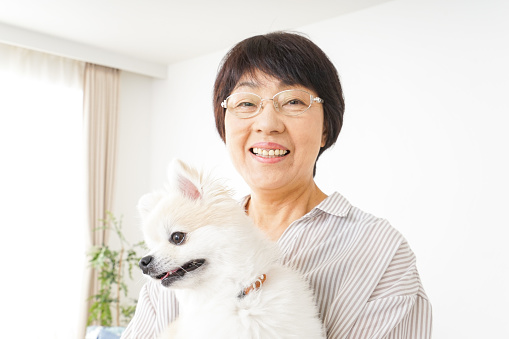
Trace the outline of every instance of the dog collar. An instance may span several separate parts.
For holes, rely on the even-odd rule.
[[[239,295],[239,299],[240,298],[244,297],[254,290],[260,289],[266,279],[266,275],[264,274],[263,274],[259,276],[253,284],[244,289]]]

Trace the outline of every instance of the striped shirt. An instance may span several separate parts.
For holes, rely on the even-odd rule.
[[[415,257],[404,237],[384,219],[377,218],[354,207],[339,193],[333,193],[308,213],[291,224],[277,241],[283,253],[283,263],[299,270],[306,277],[313,287],[321,318],[327,330],[327,338],[410,338],[414,339],[431,338],[431,328],[432,320],[431,305],[424,291],[417,271]],[[178,304],[171,290],[161,287],[158,282],[149,281],[142,288],[135,315],[121,338],[128,339],[147,339],[156,337],[178,313]]]

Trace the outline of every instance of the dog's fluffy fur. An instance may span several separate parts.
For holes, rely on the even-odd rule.
[[[169,184],[165,191],[148,194],[141,198],[138,207],[141,216],[143,231],[150,253],[140,261],[140,266],[146,275],[159,280],[163,286],[174,289],[179,302],[180,314],[177,320],[172,323],[160,338],[243,338],[294,338],[325,338],[323,328],[318,316],[312,293],[308,285],[297,272],[278,263],[279,252],[276,245],[265,237],[254,225],[239,203],[233,199],[227,189],[216,180],[209,178],[178,160],[173,162],[168,172]],[[266,274],[266,281],[261,287],[242,297],[241,292],[256,281],[261,274]]]

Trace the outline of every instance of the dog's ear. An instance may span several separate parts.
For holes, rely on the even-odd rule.
[[[159,202],[163,199],[164,195],[164,193],[160,192],[155,192],[153,193],[149,193],[142,196],[139,200],[137,206],[138,211],[142,220],[146,220],[146,218],[152,211]]]
[[[197,200],[202,198],[202,194],[200,182],[200,176],[199,172],[195,169],[189,166],[179,159],[172,160],[168,174],[169,183],[171,188],[178,190],[179,193],[188,198],[192,200]]]

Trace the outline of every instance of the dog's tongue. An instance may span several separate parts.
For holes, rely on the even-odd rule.
[[[170,272],[167,272],[165,276],[160,279],[163,280],[169,276],[179,270],[177,269],[174,270]]]

